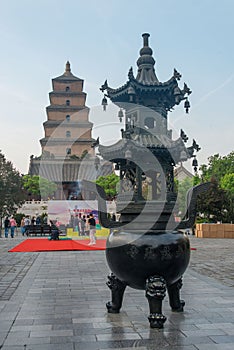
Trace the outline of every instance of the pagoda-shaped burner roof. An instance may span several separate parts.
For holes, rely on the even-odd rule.
[[[189,95],[191,91],[185,83],[183,89],[180,89],[177,81],[181,79],[181,74],[174,69],[174,72],[171,78],[165,82],[160,82],[157,77],[154,69],[155,61],[152,55],[153,52],[149,45],[148,39],[150,35],[146,33],[142,35],[143,37],[143,46],[140,52],[140,56],[137,61],[138,70],[135,78],[131,67],[128,74],[128,80],[125,84],[118,88],[111,88],[106,81],[101,87],[101,91],[105,92],[106,96],[110,98],[112,102],[130,102],[142,104],[146,106],[150,106],[151,108],[158,107],[164,108],[166,112],[172,109],[176,105],[187,98],[185,95]],[[152,99],[154,103],[152,106]]]
[[[154,67],[155,63],[152,50],[149,46],[149,34],[145,33],[143,35],[143,46],[140,51],[140,56],[137,61],[138,70],[135,78],[131,67],[128,74],[128,81],[120,87],[115,89],[110,87],[106,80],[100,89],[105,93],[102,103],[105,111],[107,103],[106,96],[115,104],[121,108],[119,115],[120,122],[125,117],[125,129],[121,129],[122,133],[122,139],[113,145],[109,146],[99,145],[98,149],[103,158],[112,162],[123,164],[129,153],[133,156],[132,161],[136,159],[141,162],[149,163],[149,159],[146,159],[148,154],[154,155],[152,159],[157,159],[163,164],[167,163],[168,168],[173,166],[179,162],[184,161],[194,156],[193,151],[197,149],[197,145],[193,143],[192,147],[186,147],[184,141],[186,135],[175,140],[172,139],[172,131],[168,130],[167,119],[167,114],[175,105],[179,105],[182,100],[185,100],[185,107],[187,113],[190,104],[186,97],[192,92],[184,82],[183,90],[177,85],[182,75],[175,70],[171,78],[165,82],[160,82],[157,77]],[[125,110],[125,116],[122,111]]]
[[[181,151],[187,159],[191,157],[193,150],[189,148],[186,148],[181,138],[179,138],[176,140],[172,140],[164,135],[162,140],[159,136],[148,134],[140,134],[131,138],[123,138],[114,144],[109,146],[99,145],[99,151],[103,158],[107,160],[116,161],[126,158],[126,150],[130,149],[134,155],[134,159],[141,159],[145,158],[146,153],[147,149],[153,154],[157,157],[162,157],[170,155],[170,157],[175,164],[179,163],[181,156]]]
[[[148,41],[149,35],[150,34],[146,33],[142,35],[143,37],[143,47],[140,51],[140,56],[137,61],[138,71],[137,75],[136,80],[144,85],[157,85],[159,84],[159,80],[156,76],[154,68],[155,61],[153,57],[152,56],[153,52],[149,45]]]

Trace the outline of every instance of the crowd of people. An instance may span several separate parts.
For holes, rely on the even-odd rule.
[[[96,245],[96,220],[94,214],[92,213],[85,214],[80,212],[70,216],[70,220],[67,226],[68,227],[72,228],[75,233],[76,231],[79,236],[89,236],[90,240],[89,245]],[[20,231],[23,236],[27,236],[27,232],[31,225],[47,225],[47,215],[42,220],[41,216],[36,216],[38,217],[32,216],[33,217],[27,216],[23,216],[20,223]],[[14,216],[9,217],[7,216],[4,221],[5,238],[8,238],[9,233],[11,238],[15,238],[14,237],[17,227],[17,223]],[[59,229],[60,229],[61,223],[57,219],[55,223],[50,222],[50,225]],[[112,220],[114,221],[116,220],[115,215],[113,215]]]
[[[96,239],[95,235],[96,231],[96,221],[94,215],[91,213],[87,215],[83,214],[84,213],[80,213],[75,215],[71,215],[70,221],[68,226],[74,228],[72,229],[80,235],[78,236],[89,236],[90,240],[89,245],[93,245],[96,244]],[[27,231],[31,225],[38,225],[47,224],[47,217],[44,218],[43,223],[40,216],[36,217],[35,216],[29,217],[31,216],[22,217],[20,224],[20,231],[22,236],[27,235]],[[11,238],[14,238],[17,227],[17,223],[14,216],[9,217],[7,216],[4,221],[5,238],[8,238],[9,233]],[[54,226],[56,225],[59,230],[60,225],[60,221],[57,221]]]
[[[29,217],[31,216],[24,216],[26,217],[22,217],[20,224],[20,229],[21,233],[23,236],[27,233],[27,229],[28,229],[30,225],[41,225],[41,218],[40,216],[36,217],[35,216]],[[8,238],[9,233],[10,235],[11,236],[9,237],[14,238],[17,228],[17,223],[14,217],[14,216],[9,217],[7,216],[4,221],[4,226],[5,238]]]
[[[74,231],[78,233],[79,236],[89,236],[90,240],[89,245],[93,245],[96,244],[96,239],[95,235],[96,231],[96,221],[93,214],[91,213],[86,215],[82,213],[79,213],[75,215],[71,215],[70,219],[69,226],[73,228]]]
[[[9,217],[11,218],[7,217],[5,218],[4,223],[5,236],[7,239],[9,232],[12,239],[13,237],[14,239],[15,232],[17,225],[17,223],[14,217],[14,216]]]

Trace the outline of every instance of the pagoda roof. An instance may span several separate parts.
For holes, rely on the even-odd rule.
[[[151,92],[164,93],[168,91],[174,90],[175,87],[179,87],[176,78],[173,76],[167,81],[163,83],[161,82],[156,83],[158,84],[151,84],[151,85],[140,82],[132,75],[126,83],[120,87],[115,89],[108,86],[107,80],[102,86],[100,90],[108,92],[107,93],[109,98],[114,101],[116,99],[121,95],[127,94],[125,95],[129,97],[129,93],[131,93],[131,88],[133,93],[134,90],[134,94],[141,92],[147,92],[147,93]]]
[[[178,140],[173,140],[168,137],[164,135],[162,140],[159,136],[148,134],[142,134],[136,135],[135,133],[133,138],[123,138],[114,144],[109,146],[99,145],[99,151],[102,157],[107,160],[115,161],[119,161],[126,158],[126,150],[130,150],[134,156],[133,158],[137,160],[138,159],[142,161],[147,155],[146,149],[149,149],[150,151],[156,158],[171,155],[171,159],[176,165],[181,159],[181,152],[183,152],[183,157],[189,159],[191,156],[191,150],[186,148],[181,138],[176,139]]]
[[[129,102],[144,104],[145,100],[150,97],[154,99],[158,105],[158,101],[164,104],[166,110],[170,110],[174,105],[178,104],[183,100],[187,99],[187,96],[192,92],[185,83],[183,89],[180,89],[177,81],[181,79],[181,74],[175,69],[171,78],[165,82],[160,82],[156,75],[154,67],[155,61],[152,56],[153,52],[149,45],[148,40],[149,34],[146,33],[142,35],[143,37],[143,46],[140,52],[140,56],[137,61],[138,71],[136,77],[134,77],[132,66],[130,69],[128,75],[128,80],[125,84],[118,88],[112,88],[108,85],[107,81],[101,86],[100,90],[106,94],[106,96],[110,98],[112,102]]]
[[[181,181],[182,180],[188,177],[189,178],[193,178],[194,175],[187,169],[183,166],[182,161],[181,164],[174,170],[174,174],[177,179]]]
[[[68,61],[67,61],[64,74],[58,77],[53,78],[52,80],[57,80],[66,82],[67,81],[82,81],[84,80],[77,77],[72,74],[70,66],[70,62]]]

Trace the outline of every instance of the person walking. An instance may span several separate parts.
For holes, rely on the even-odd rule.
[[[81,224],[81,235],[84,236],[85,236],[85,230],[86,220],[85,215],[83,215],[81,221],[80,226]]]
[[[80,212],[78,215],[78,228],[79,236],[80,236],[84,235],[82,233],[81,221],[82,223],[82,215]]]
[[[37,216],[36,221],[36,225],[40,225],[41,223],[41,217],[39,216]]]
[[[24,231],[27,236],[28,236],[28,232],[30,227],[31,222],[29,216],[26,216],[24,220],[24,228],[25,230]]]
[[[76,213],[73,223],[73,231],[78,233],[79,236],[79,223],[78,216]]]
[[[89,230],[89,234],[90,240],[89,245],[95,245],[96,243],[95,232],[96,234],[96,224],[95,217],[94,219],[92,212],[89,216],[88,222],[89,222],[90,229]]]
[[[25,217],[22,217],[20,225],[21,232],[22,236],[24,236],[25,230]]]
[[[4,221],[4,226],[5,234],[5,238],[8,238],[9,229],[10,225],[10,221],[8,217],[6,217]]]
[[[17,226],[17,224],[13,216],[12,217],[10,220],[11,235],[11,238],[14,238],[15,229]]]
[[[86,217],[85,226],[85,235],[88,236],[89,236],[90,232],[89,217],[90,219],[89,213]]]

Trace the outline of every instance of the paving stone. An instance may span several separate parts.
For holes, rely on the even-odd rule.
[[[109,272],[104,251],[90,252],[76,252],[8,253],[7,250],[22,240],[19,236],[14,241],[9,240],[1,241],[0,250],[0,346],[1,350],[80,350],[129,349],[135,347],[139,349],[180,350],[227,350],[234,349],[234,309],[233,276],[230,272],[233,266],[233,247],[234,240],[204,240],[191,237],[191,246],[198,249],[192,252],[190,265],[185,274],[183,287],[181,293],[186,302],[184,313],[171,313],[167,295],[163,304],[163,311],[167,318],[164,329],[160,330],[150,329],[148,319],[148,304],[143,291],[127,288],[124,299],[122,310],[119,314],[108,314],[105,305],[110,298],[110,292],[105,283]]]
[[[233,344],[196,344],[196,349],[201,350],[233,350]]]

